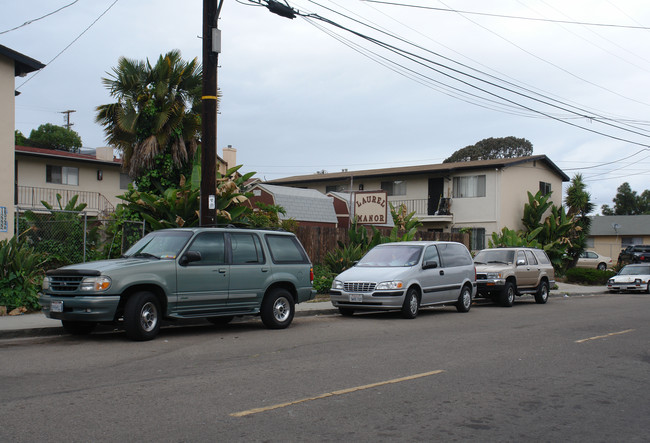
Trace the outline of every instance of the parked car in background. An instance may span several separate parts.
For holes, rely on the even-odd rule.
[[[608,280],[607,287],[609,291],[613,292],[626,291],[650,293],[650,264],[630,264],[623,267],[618,274]]]
[[[349,316],[358,310],[400,310],[402,317],[412,319],[416,317],[420,307],[448,304],[454,305],[459,312],[469,312],[476,289],[474,265],[470,253],[463,244],[454,242],[440,242],[413,241],[381,244],[373,248],[353,267],[340,274],[334,279],[330,293],[332,304],[337,307],[342,315]]]
[[[474,258],[477,272],[477,296],[489,298],[506,307],[512,306],[516,295],[533,294],[537,304],[543,304],[547,302],[550,287],[555,283],[553,266],[545,252],[539,248],[497,248],[480,250]]]
[[[613,266],[613,260],[609,257],[601,255],[593,251],[583,251],[580,255],[576,264],[576,267],[583,268],[587,268],[596,269],[604,271]]]
[[[624,248],[621,252],[618,257],[618,264],[643,263],[650,263],[650,245],[631,245]]]
[[[278,329],[289,327],[294,316],[295,304],[312,299],[316,292],[313,288],[313,271],[309,258],[295,235],[287,232],[230,228],[181,228],[154,231],[141,239],[125,253],[123,258],[71,265],[47,272],[39,299],[46,317],[60,320],[65,330],[74,334],[88,334],[100,323],[117,323],[123,326],[128,337],[135,340],[148,340],[156,337],[163,319],[205,318],[216,324],[226,324],[236,316],[259,315],[267,328]]]

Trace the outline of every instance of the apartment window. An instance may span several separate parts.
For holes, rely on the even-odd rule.
[[[540,180],[539,185],[539,190],[541,191],[542,195],[546,195],[550,193],[551,193],[551,184],[546,182],[541,182]]]
[[[7,209],[7,208],[3,206],[4,207],[0,207],[0,232],[7,232],[8,230]]]
[[[474,251],[481,250],[485,248],[485,228],[471,228],[470,237],[470,250]],[[452,233],[457,233],[461,232],[461,228],[452,228]]]
[[[120,189],[128,189],[128,184],[132,182],[132,181],[128,174],[122,173],[120,173],[120,184],[119,182]]]
[[[453,178],[453,198],[459,198],[484,197],[486,196],[486,175],[478,175],[476,176],[462,176]]]
[[[78,186],[78,174],[79,176],[78,168],[71,167],[50,165],[46,165],[46,182],[56,184],[63,184],[67,185]]]
[[[387,196],[391,196],[406,195],[407,190],[406,187],[406,180],[398,180],[394,181],[381,181],[381,189],[387,192]]]
[[[326,185],[326,190],[325,192],[326,194],[330,192],[343,192],[345,191],[345,187],[342,185],[328,185],[327,187]]]

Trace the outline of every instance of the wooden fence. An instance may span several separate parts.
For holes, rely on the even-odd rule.
[[[295,233],[303,245],[313,264],[321,264],[326,253],[337,248],[339,240],[344,244],[348,244],[349,240],[347,227],[338,227],[340,228],[328,227],[298,226]],[[435,240],[450,241],[454,241],[462,243],[469,248],[469,234],[463,233],[434,232],[424,231],[418,231],[415,239],[431,241]],[[387,235],[391,231],[387,228],[383,234]]]

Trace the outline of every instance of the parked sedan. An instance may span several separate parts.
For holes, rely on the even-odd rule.
[[[650,293],[650,264],[631,264],[623,267],[619,273],[610,279],[608,281],[607,287],[609,291],[614,292],[624,291],[643,292]]]
[[[579,257],[577,262],[576,267],[583,268],[587,268],[598,269],[603,271],[613,266],[613,260],[609,257],[601,255],[593,251],[583,251]]]

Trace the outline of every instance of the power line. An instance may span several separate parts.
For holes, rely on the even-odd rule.
[[[47,63],[46,62],[46,66],[51,64],[54,61],[76,42],[80,38],[112,8],[119,0],[115,0],[86,28],[69,44]],[[27,80],[15,89],[18,90],[31,80],[45,69],[35,71]]]
[[[650,27],[600,23],[581,22],[568,20],[557,20],[518,16],[514,16],[498,14],[458,10],[450,8],[443,8],[419,5],[416,5],[376,0],[362,0],[360,1],[371,3],[384,4],[394,6],[399,6],[412,8],[432,10],[444,12],[450,12],[474,15],[487,16],[501,18],[523,20],[545,22],[579,25],[588,26],[607,27],[633,29],[650,30]]]
[[[7,30],[3,31],[0,32],[0,35],[3,34],[19,29],[28,25],[36,21],[40,20],[57,13],[73,5],[79,1],[80,0],[78,0],[73,1],[73,2],[63,6],[58,9],[54,11],[37,18],[29,20],[24,23],[23,24]]]

